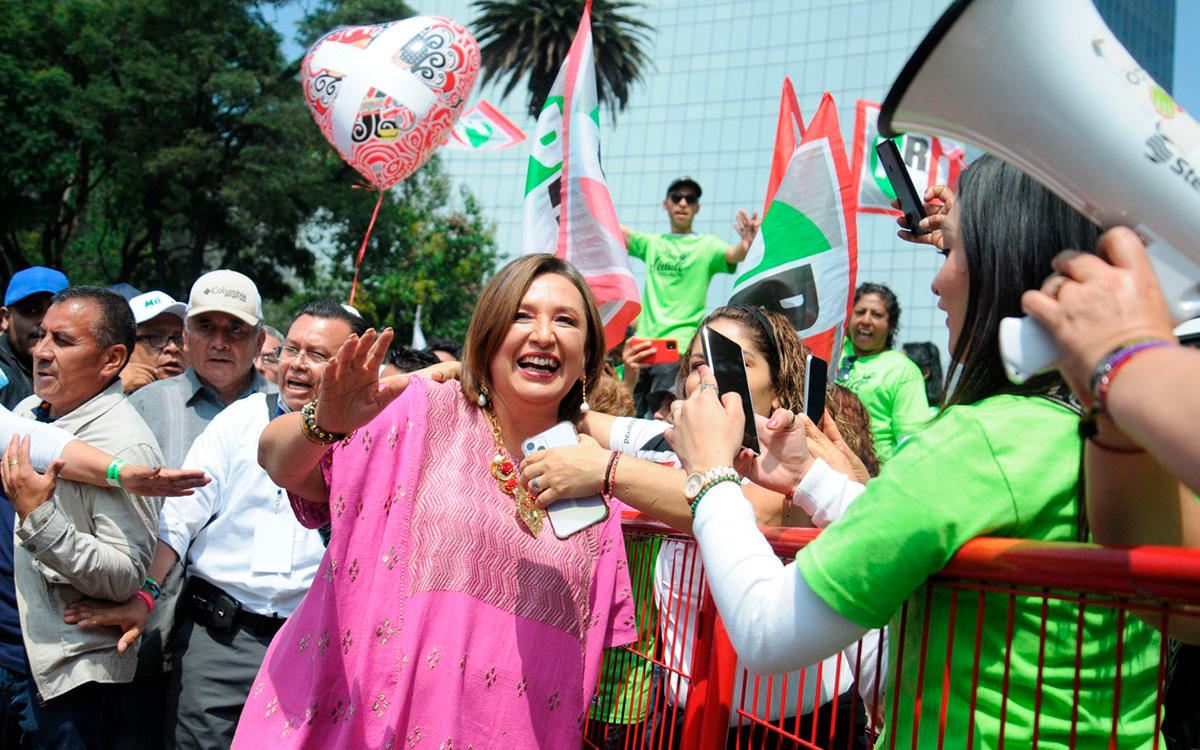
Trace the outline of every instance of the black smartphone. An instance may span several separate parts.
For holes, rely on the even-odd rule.
[[[746,374],[744,356],[741,348],[738,344],[709,327],[705,326],[702,330],[701,339],[705,361],[712,370],[717,383],[719,396],[731,392],[738,393],[741,398],[745,421],[742,445],[758,454],[760,450],[753,402]]]
[[[810,354],[806,361],[805,412],[814,425],[819,426],[825,410],[828,364],[825,360]]]
[[[921,194],[916,191],[894,140],[884,138],[875,148],[894,192],[899,200],[910,232],[915,236],[922,236],[930,233],[918,226],[919,221],[926,217]]]

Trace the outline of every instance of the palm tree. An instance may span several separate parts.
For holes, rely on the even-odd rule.
[[[584,0],[477,0],[473,5],[479,13],[475,20],[476,36],[481,46],[483,83],[507,77],[504,95],[508,95],[528,76],[528,112],[535,118],[539,115],[576,32],[584,7]],[[645,4],[618,0],[591,0],[593,44],[599,98],[614,115],[627,106],[631,85],[639,80],[650,61],[647,48],[653,28],[630,13],[646,8]]]

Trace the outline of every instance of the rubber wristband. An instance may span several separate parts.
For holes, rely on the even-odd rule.
[[[121,484],[119,474],[121,467],[127,463],[119,458],[115,458],[108,466],[106,474],[106,481],[109,486],[120,488]]]
[[[143,590],[138,590],[134,595],[142,600],[148,607],[151,614],[154,610],[155,606],[155,601],[150,595],[150,594]]]
[[[153,599],[157,600],[161,595],[161,588],[160,584],[149,577],[147,577],[144,582],[141,590],[145,591],[150,594]]]

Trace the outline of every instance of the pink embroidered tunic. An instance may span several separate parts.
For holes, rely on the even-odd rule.
[[[484,414],[465,399],[456,381],[443,385],[415,378],[402,396],[372,422],[329,451],[321,462],[331,494],[327,507],[292,497],[293,510],[307,527],[332,521],[332,539],[316,579],[302,604],[274,638],[241,715],[233,747],[246,750],[268,747],[339,748],[506,748],[580,748],[583,720],[597,682],[603,648],[637,640],[619,513],[567,540],[557,540],[547,522],[536,538],[518,521],[514,499],[501,491],[489,468],[495,445]]]

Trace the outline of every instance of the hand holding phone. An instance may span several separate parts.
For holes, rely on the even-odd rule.
[[[744,431],[742,445],[758,455],[760,448],[754,406],[745,369],[745,361],[741,346],[706,325],[701,331],[701,339],[705,361],[714,374],[718,389],[718,394],[722,396],[729,392],[739,393],[744,414]]]
[[[806,414],[813,423],[819,427],[826,408],[826,394],[828,363],[824,360],[809,353],[806,360],[806,376],[804,405]]]
[[[648,357],[641,360],[640,364],[646,365],[667,364],[679,362],[678,342],[674,339],[648,339],[630,338],[626,345],[635,348],[647,343],[652,345],[652,352]]]
[[[891,139],[885,139],[876,145],[875,149],[904,214],[908,231],[915,237],[922,237],[930,232],[920,228],[919,222],[927,216],[921,196],[915,189],[895,142]]]
[[[565,498],[552,502],[546,509],[551,526],[557,538],[566,539],[572,535],[606,519],[608,515],[608,506],[599,494],[578,498]],[[526,457],[535,452],[552,448],[578,445],[579,439],[573,423],[563,421],[543,432],[526,439],[521,446]]]

